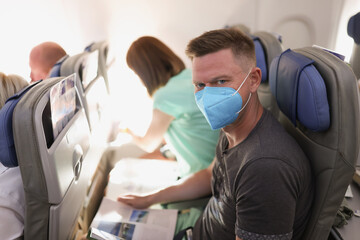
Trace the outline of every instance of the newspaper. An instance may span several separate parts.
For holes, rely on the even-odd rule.
[[[151,240],[155,239],[160,240],[169,240],[173,239],[177,217],[177,210],[171,209],[135,209],[125,204],[104,197],[97,213],[90,227],[88,239],[96,239],[103,240],[101,239],[132,240]]]

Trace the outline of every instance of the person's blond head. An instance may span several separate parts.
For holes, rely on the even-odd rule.
[[[0,107],[1,109],[4,105],[7,99],[24,88],[28,85],[28,82],[20,76],[13,74],[7,75],[1,72],[0,73]]]

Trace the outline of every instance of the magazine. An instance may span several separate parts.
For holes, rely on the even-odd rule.
[[[174,235],[177,217],[177,210],[173,209],[135,209],[125,204],[110,199],[106,197],[104,197],[97,213],[91,224],[87,238],[101,240],[105,239],[124,240],[151,240],[155,239],[160,240],[172,240]]]
[[[119,195],[134,194],[139,195],[152,193],[152,192],[174,184],[177,181],[179,174],[177,161],[169,161],[150,159],[122,158],[122,160],[116,163],[115,167],[111,170],[107,187],[106,196],[111,199],[116,200]]]

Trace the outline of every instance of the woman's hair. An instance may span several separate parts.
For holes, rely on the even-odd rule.
[[[20,76],[12,74],[10,75],[5,75],[4,73],[0,72],[0,109],[4,106],[7,99],[24,88],[28,85],[28,82],[25,80]]]
[[[240,30],[235,28],[231,28],[227,29],[222,29],[209,31],[190,41],[187,47],[186,52],[187,55],[191,60],[195,57],[199,57],[225,49],[231,49],[232,52],[235,58],[247,64],[256,66],[255,47],[252,39]]]
[[[183,62],[172,50],[159,40],[153,37],[146,36],[140,38],[133,42],[128,51],[126,59],[127,60],[127,64],[139,77],[147,89],[149,95],[152,96],[156,90],[163,86],[165,86],[170,78],[178,74],[186,68]]]

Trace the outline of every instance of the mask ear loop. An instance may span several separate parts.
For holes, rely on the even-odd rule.
[[[235,92],[230,96],[234,96],[240,89],[243,85],[247,79],[249,75],[250,74],[252,69],[248,72],[248,74],[247,75],[239,87],[236,91],[237,92]]]
[[[246,103],[245,104],[237,113],[238,114],[245,108],[249,101],[252,95],[251,92],[249,96],[249,97]]]

